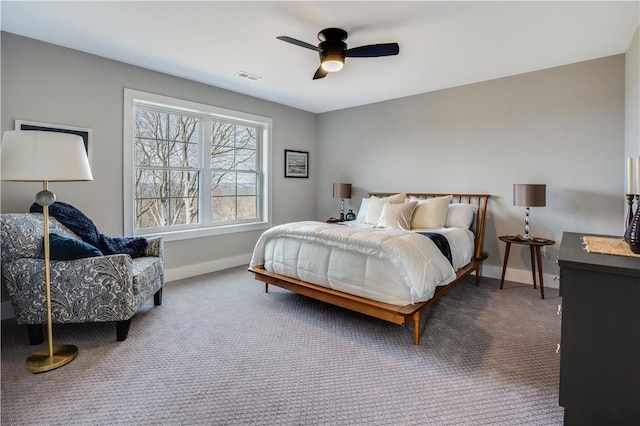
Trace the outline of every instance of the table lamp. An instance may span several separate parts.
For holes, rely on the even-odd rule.
[[[37,351],[28,357],[25,368],[34,373],[46,372],[62,366],[72,361],[77,355],[78,347],[71,345],[53,345],[52,324],[49,231],[49,206],[55,202],[55,194],[48,190],[48,182],[87,181],[93,180],[83,140],[80,136],[68,133],[40,131],[6,131],[3,135],[0,154],[1,160],[1,181],[42,182],[44,188],[36,196],[36,202],[43,207],[44,233],[43,251],[44,255],[46,302],[47,349]]]
[[[341,198],[341,208],[340,221],[345,221],[344,210],[344,198],[351,199],[351,184],[347,183],[333,183],[333,198]]]
[[[527,240],[532,240],[533,238],[529,232],[530,214],[530,207],[542,207],[546,206],[546,184],[513,184],[513,206],[522,206],[526,207],[525,214],[525,231],[523,238]]]

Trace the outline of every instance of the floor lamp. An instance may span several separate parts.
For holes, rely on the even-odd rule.
[[[78,349],[72,345],[53,345],[49,238],[49,206],[55,202],[55,194],[48,190],[48,182],[86,181],[93,180],[83,140],[80,136],[66,133],[41,131],[6,131],[3,135],[0,153],[1,159],[0,173],[2,181],[42,182],[44,188],[36,196],[36,202],[43,207],[44,229],[44,255],[46,306],[46,317],[48,348],[34,352],[27,360],[25,368],[34,373],[46,372],[62,366],[76,358]]]

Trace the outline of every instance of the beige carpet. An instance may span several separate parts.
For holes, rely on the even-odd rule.
[[[274,288],[268,293],[243,267],[167,284],[160,308],[149,302],[134,318],[127,341],[116,342],[114,324],[55,325],[54,342],[78,345],[79,357],[68,365],[51,372],[33,375],[24,368],[24,360],[34,349],[28,345],[26,330],[11,320],[2,321],[1,420],[2,425],[307,425],[319,424],[380,425],[505,425],[526,424],[549,425],[562,424],[562,409],[558,405],[559,356],[554,352],[560,336],[557,290],[548,289],[545,300],[530,286],[508,282],[501,291],[497,280],[484,279],[480,287],[473,286],[473,278],[460,284],[424,315],[422,343],[417,347],[412,344],[412,328],[393,325]]]

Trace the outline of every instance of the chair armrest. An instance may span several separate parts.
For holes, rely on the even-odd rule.
[[[152,257],[160,257],[162,260],[164,255],[163,242],[162,237],[151,237],[147,238],[148,244],[145,250],[145,256]]]

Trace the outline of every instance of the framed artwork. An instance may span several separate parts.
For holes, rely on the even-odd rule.
[[[38,131],[47,131],[73,134],[80,136],[83,140],[89,162],[91,165],[91,139],[92,129],[62,125],[15,119],[15,130],[27,131],[31,130]]]
[[[309,156],[308,152],[303,151],[285,150],[285,178],[308,178],[309,174]]]

